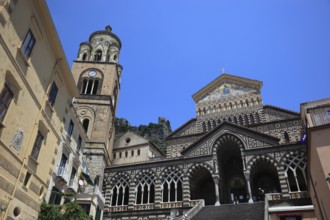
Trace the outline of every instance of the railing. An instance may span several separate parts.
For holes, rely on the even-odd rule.
[[[149,210],[154,209],[154,204],[136,204],[138,205],[134,205],[133,209],[136,210]]]
[[[177,219],[188,220],[189,220],[193,218],[205,205],[205,201],[203,200],[194,200],[192,201],[196,201],[195,205],[187,212],[180,218]]]
[[[265,194],[265,198],[266,196],[269,201],[275,200],[290,199],[294,199],[307,198],[308,196],[306,191],[298,191],[296,192],[282,193],[269,193]]]
[[[183,207],[183,202],[181,201],[177,201],[179,202],[171,202],[165,203],[161,203],[161,208],[164,209],[179,208]]]

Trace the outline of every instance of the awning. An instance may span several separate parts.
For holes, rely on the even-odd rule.
[[[94,186],[94,182],[92,180],[89,175],[83,172],[81,172],[81,173],[83,177],[87,182],[89,185]]]

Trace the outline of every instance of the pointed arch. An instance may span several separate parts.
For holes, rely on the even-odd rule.
[[[111,191],[110,205],[113,206],[119,206],[128,205],[129,193],[129,175],[126,173],[118,173],[112,178],[109,185],[110,185]]]
[[[135,204],[150,204],[155,202],[155,173],[151,170],[145,170],[141,171],[136,175],[134,179],[135,185]]]
[[[283,159],[283,163],[285,164],[284,169],[285,175],[289,189],[290,192],[299,191],[303,191],[307,190],[307,185],[306,170],[307,166],[306,153],[304,152],[298,151],[296,152],[288,152]]]
[[[183,182],[183,174],[182,170],[178,167],[172,166],[174,167],[171,167],[165,168],[160,176],[161,181],[162,201],[163,202],[173,202],[182,201],[183,197],[183,186],[182,188]]]

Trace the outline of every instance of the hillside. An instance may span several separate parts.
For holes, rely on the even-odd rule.
[[[133,126],[127,120],[123,118],[116,118],[115,124],[116,136],[117,137],[121,136],[123,134],[127,131],[132,131],[149,140],[163,152],[166,153],[165,138],[167,136],[172,132],[169,120],[163,117],[159,117],[158,119],[158,123],[157,124],[153,123],[149,123],[149,125],[145,125]]]

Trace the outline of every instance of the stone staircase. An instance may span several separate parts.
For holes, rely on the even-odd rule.
[[[257,202],[255,203],[244,203],[233,205],[235,204],[223,204],[219,206],[206,206],[201,209],[192,219],[193,220],[263,220],[264,218],[264,202]]]

